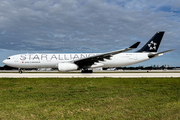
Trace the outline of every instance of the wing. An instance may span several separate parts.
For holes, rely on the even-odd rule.
[[[85,58],[80,59],[72,61],[73,62],[79,66],[79,69],[86,68],[88,68],[96,62],[103,61],[106,59],[110,59],[113,55],[124,52],[137,48],[140,43],[141,42],[138,42],[134,44],[128,48],[120,50],[110,52],[96,55]]]

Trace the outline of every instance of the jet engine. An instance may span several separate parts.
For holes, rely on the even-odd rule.
[[[61,71],[68,71],[77,70],[78,68],[78,66],[76,64],[72,63],[58,63],[58,70]]]

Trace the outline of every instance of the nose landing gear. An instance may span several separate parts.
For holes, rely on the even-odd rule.
[[[22,74],[22,70],[23,69],[19,68],[19,74]]]

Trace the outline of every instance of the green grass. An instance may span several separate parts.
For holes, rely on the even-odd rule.
[[[35,119],[43,119],[41,120],[50,119],[86,119],[90,120],[92,119],[97,120],[106,119],[104,120],[135,119],[149,119],[176,120],[180,119],[180,78],[0,78],[0,119]]]

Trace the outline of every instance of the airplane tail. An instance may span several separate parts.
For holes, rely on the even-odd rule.
[[[159,31],[161,32],[157,32],[144,46],[139,50],[136,52],[157,52],[158,49],[164,34],[164,31]]]

